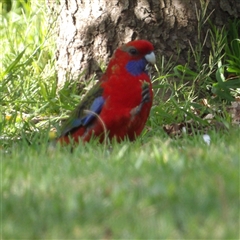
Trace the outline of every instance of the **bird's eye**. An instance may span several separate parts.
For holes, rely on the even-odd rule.
[[[138,53],[138,51],[134,48],[130,48],[129,51],[130,54],[133,55],[137,55]]]

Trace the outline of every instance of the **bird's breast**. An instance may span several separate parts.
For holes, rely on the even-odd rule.
[[[129,76],[129,74],[125,74],[117,76],[113,76],[110,80],[103,83],[102,86],[104,90],[103,95],[107,102],[108,107],[116,107],[133,108],[140,104],[140,103],[142,99],[142,85],[144,81],[149,82],[149,87],[151,91],[151,87],[152,88],[150,80],[147,74],[144,73],[137,77]]]

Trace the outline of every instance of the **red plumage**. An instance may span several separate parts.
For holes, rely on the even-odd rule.
[[[145,40],[137,40],[128,43],[118,48],[111,59],[105,73],[98,83],[92,88],[73,112],[63,129],[62,133],[58,140],[62,143],[69,143],[71,138],[76,142],[81,141],[89,141],[93,135],[99,137],[101,142],[105,137],[105,133],[111,139],[116,138],[117,142],[127,138],[133,141],[142,131],[149,115],[152,104],[153,97],[152,86],[150,79],[145,69],[148,62],[155,63],[155,56],[153,52],[153,45],[149,42]]]

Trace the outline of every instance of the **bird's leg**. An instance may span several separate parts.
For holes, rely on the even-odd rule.
[[[133,117],[137,115],[141,112],[143,105],[151,100],[151,97],[149,87],[149,83],[144,81],[142,84],[142,94],[141,92],[142,98],[141,103],[136,107],[131,110],[131,116]]]
[[[149,83],[144,81],[142,85],[142,100],[140,104],[140,105],[148,102],[152,99],[151,98],[149,87]]]

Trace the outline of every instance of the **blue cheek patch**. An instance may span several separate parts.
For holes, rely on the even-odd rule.
[[[143,59],[137,60],[133,60],[128,62],[126,66],[127,71],[134,76],[136,76],[140,75],[145,72],[146,73],[145,69],[147,64],[147,62],[144,57]]]

